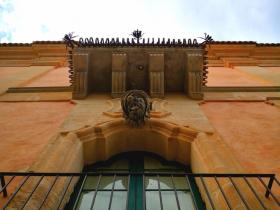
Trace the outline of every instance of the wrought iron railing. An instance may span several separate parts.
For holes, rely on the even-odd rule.
[[[90,205],[92,209],[96,200],[98,191],[110,191],[110,197],[108,209],[112,209],[112,198],[115,191],[127,191],[126,208],[128,208],[128,200],[129,188],[125,189],[114,189],[116,177],[127,177],[128,187],[131,176],[137,176],[142,178],[145,184],[145,177],[153,177],[158,183],[158,187],[154,189],[148,189],[143,185],[143,209],[146,209],[146,201],[145,196],[148,191],[154,191],[158,192],[160,205],[160,209],[164,209],[162,198],[162,193],[166,191],[173,191],[175,195],[176,201],[177,209],[182,209],[178,197],[177,192],[185,189],[176,188],[173,181],[173,177],[183,177],[189,187],[191,181],[195,179],[200,188],[200,192],[204,192],[204,199],[209,205],[209,209],[220,209],[217,205],[217,201],[213,194],[213,187],[216,187],[215,192],[219,191],[228,209],[234,209],[231,197],[234,193],[238,196],[242,205],[246,209],[252,209],[250,202],[247,200],[248,192],[253,196],[260,208],[258,209],[270,209],[266,201],[280,209],[279,195],[280,191],[280,183],[276,178],[274,174],[221,174],[197,173],[197,174],[177,172],[148,171],[142,172],[112,171],[114,172],[98,172],[77,173],[55,173],[11,172],[0,172],[1,183],[0,193],[3,197],[0,200],[0,209],[8,209],[17,199],[18,194],[29,191],[25,197],[21,196],[17,205],[21,205],[18,209],[27,209],[28,204],[34,199],[40,199],[39,204],[35,209],[43,209],[47,200],[57,188],[55,190],[55,186],[60,179],[64,179],[62,187],[56,197],[56,202],[53,209],[62,209],[64,204],[68,202],[69,196],[72,192],[74,188],[69,186],[76,186],[76,192],[77,198],[71,209],[76,209],[78,204],[80,195],[85,191],[92,191],[94,194]],[[111,189],[102,189],[99,187],[101,178],[105,176],[109,176],[113,177],[113,183]],[[169,189],[162,189],[159,181],[160,177],[167,177],[171,178],[173,187]],[[98,181],[96,187],[89,189],[85,188],[86,180],[90,177],[96,177]],[[34,195],[41,185],[45,185],[46,191],[38,197]],[[227,192],[224,186],[225,180],[231,185],[235,192]],[[191,186],[188,190],[193,198],[195,209],[200,209],[194,198],[194,193]],[[26,186],[31,186],[29,181],[33,181],[32,189],[23,190]]]

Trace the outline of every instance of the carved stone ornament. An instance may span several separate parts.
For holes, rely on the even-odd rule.
[[[121,103],[124,118],[128,121],[128,123],[135,127],[138,127],[144,124],[146,119],[150,117],[150,103],[148,95],[143,91],[141,90],[131,90],[126,92],[122,98]]]

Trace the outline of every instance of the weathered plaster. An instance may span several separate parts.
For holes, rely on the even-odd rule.
[[[169,160],[175,160],[184,164],[191,165],[193,172],[238,173],[244,172],[243,168],[235,157],[226,143],[212,127],[208,120],[201,111],[197,102],[188,99],[182,95],[171,95],[165,98],[166,102],[162,103],[164,110],[170,112],[168,116],[163,115],[158,118],[151,118],[143,128],[130,128],[120,116],[116,98],[109,104],[107,95],[93,95],[87,99],[82,101],[77,101],[77,104],[61,128],[59,133],[46,146],[40,157],[30,169],[33,171],[51,171],[80,172],[85,164],[91,164],[101,160],[105,160],[114,155],[122,152],[139,150],[142,151],[150,151],[156,153]],[[211,180],[205,180],[209,190],[213,196],[214,203],[221,209],[225,208],[225,202],[223,201],[220,193],[216,193],[218,189],[216,184]],[[231,183],[227,180],[221,182],[223,189],[228,193],[233,194],[230,198],[233,206],[237,209],[241,204],[238,195],[234,194],[234,189]],[[252,209],[258,209],[257,205],[252,196],[244,186],[244,183],[237,181],[236,184],[242,189],[249,204]],[[55,193],[45,207],[47,209],[52,209],[52,203],[63,188],[57,188]],[[208,209],[211,208],[205,193],[199,180],[195,180],[200,187],[202,196],[206,203]],[[23,196],[28,190],[27,186],[20,192]],[[20,204],[20,199],[17,199],[12,205]],[[104,112],[117,113],[112,117]],[[33,201],[32,206],[37,206],[39,202]],[[154,112],[161,112],[155,108]],[[34,184],[36,180],[34,180],[29,184]],[[47,190],[43,188],[42,191]]]
[[[49,141],[49,139],[59,131],[59,127],[74,106],[68,102],[37,102],[29,103],[27,102],[11,103],[0,102],[0,108],[1,112],[0,116],[0,134],[1,138],[0,145],[0,158],[1,162],[0,167],[0,171],[25,171],[37,160],[39,155]]]
[[[70,85],[68,76],[69,76],[68,70],[70,69],[67,67],[61,67],[59,68],[54,68],[50,71],[49,71],[37,78],[29,82],[24,85],[26,87],[44,87],[53,86],[51,87],[60,86],[68,86]]]

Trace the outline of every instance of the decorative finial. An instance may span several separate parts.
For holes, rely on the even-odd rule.
[[[69,32],[71,33],[65,34],[65,36],[63,38],[64,43],[65,41],[66,46],[67,46],[73,49],[75,45],[75,43],[74,38],[78,36],[74,36],[74,32]]]
[[[213,42],[215,40],[211,37],[213,36],[211,36],[206,33],[204,33],[204,37],[197,37],[204,40],[202,43],[203,44],[205,44]]]
[[[142,40],[142,38],[144,34],[145,33],[141,33],[143,32],[141,31],[137,29],[138,30],[134,30],[131,35],[135,38],[134,39],[138,40],[137,41],[138,44],[141,38]]]

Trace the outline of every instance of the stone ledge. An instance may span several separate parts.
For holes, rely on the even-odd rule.
[[[44,92],[70,92],[72,91],[72,87],[68,86],[59,86],[55,87],[12,87],[7,90],[7,93],[27,93]]]
[[[252,87],[240,86],[231,86],[233,87],[225,86],[218,86],[214,87],[214,86],[212,87],[203,87],[203,92],[280,92],[280,86],[256,86]]]
[[[72,95],[71,92],[34,92],[32,93],[28,92],[26,93],[7,93],[3,95],[0,96],[0,102],[37,102],[42,101],[46,102],[55,101],[69,101],[72,99]]]
[[[213,101],[220,102],[226,101],[239,102],[243,102],[241,101],[248,102],[261,102],[269,100],[269,98],[274,97],[280,97],[280,92],[205,92],[204,95],[204,101],[210,102],[208,101],[215,102]]]

